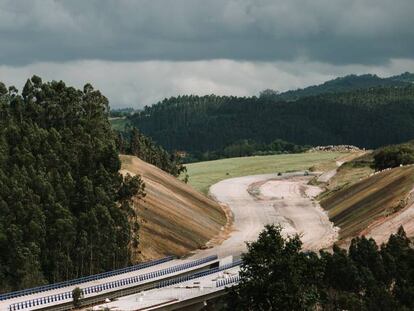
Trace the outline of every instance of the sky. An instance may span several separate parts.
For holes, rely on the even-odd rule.
[[[166,97],[184,94],[209,94],[247,96],[256,95],[262,90],[269,88],[280,91],[299,88],[321,83],[335,77],[353,73],[357,74],[372,73],[381,76],[388,76],[414,70],[414,0],[133,0],[0,0],[0,81],[21,89],[27,79],[35,74],[46,80],[62,80],[79,88],[88,82],[108,97],[112,108],[132,107],[137,108],[153,104]]]

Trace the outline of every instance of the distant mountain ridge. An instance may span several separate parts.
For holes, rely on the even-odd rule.
[[[376,87],[403,87],[414,83],[414,74],[412,73],[406,72],[402,74],[384,78],[382,78],[376,75],[370,74],[357,75],[353,74],[329,80],[319,85],[315,85],[300,89],[283,92],[275,96],[280,100],[291,101],[304,97],[319,95],[329,93],[345,92]]]

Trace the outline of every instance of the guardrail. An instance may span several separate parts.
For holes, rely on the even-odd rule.
[[[216,287],[222,287],[231,284],[239,282],[240,278],[240,276],[238,275],[223,279],[221,279],[216,281]]]
[[[216,260],[218,257],[214,255],[190,262],[171,267],[140,275],[123,279],[117,281],[109,282],[105,284],[92,286],[82,289],[83,294],[89,294],[97,292],[122,286],[149,280],[155,278],[177,272],[203,264],[210,261]]]
[[[122,279],[97,285],[87,287],[82,290],[82,294],[87,295],[97,293],[105,290],[118,288],[123,286],[132,285],[132,286],[143,281],[147,281],[158,277],[185,270],[217,259],[218,257],[214,255],[186,263],[136,276]],[[66,292],[28,300],[26,301],[13,303],[8,308],[10,311],[21,310],[46,304],[59,301],[67,300],[72,298],[72,291]]]
[[[169,286],[187,281],[205,276],[232,268],[241,264],[242,260],[238,260],[234,262],[224,265],[221,267],[217,267],[206,271],[198,272],[193,274],[180,277],[173,279],[162,281],[155,286],[155,288],[161,288]]]
[[[128,267],[106,272],[101,273],[61,282],[42,286],[31,288],[13,292],[2,294],[0,296],[0,301],[23,296],[42,292],[79,284],[97,280],[121,274],[139,270],[153,266],[173,260],[176,257],[172,256],[169,256],[164,258],[157,260],[147,262]]]

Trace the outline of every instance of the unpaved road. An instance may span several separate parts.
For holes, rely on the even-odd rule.
[[[281,224],[285,235],[299,233],[304,244],[303,248],[309,250],[317,250],[331,246],[337,239],[337,230],[329,220],[326,214],[318,204],[311,199],[321,191],[318,187],[306,185],[311,176],[304,177],[302,173],[292,173],[279,177],[275,174],[271,174],[241,177],[224,180],[210,187],[210,194],[219,202],[228,206],[232,211],[234,216],[233,231],[228,239],[221,244],[209,249],[197,251],[194,256],[200,257],[212,254],[216,254],[220,257],[231,255],[238,255],[246,250],[245,241],[255,241],[266,224]]]
[[[329,180],[335,176],[338,171],[339,167],[343,164],[346,162],[345,161],[336,161],[336,163],[337,167],[335,169],[325,172],[318,177],[317,180],[318,182],[325,183],[329,182]]]

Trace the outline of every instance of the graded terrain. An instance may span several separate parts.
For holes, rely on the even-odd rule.
[[[287,173],[280,176],[276,174],[268,174],[238,177],[224,180],[213,185],[210,189],[210,193],[217,201],[228,206],[233,213],[234,220],[233,227],[230,237],[221,244],[210,249],[197,251],[196,258],[217,253],[221,257],[231,255],[237,256],[246,251],[246,242],[251,242],[256,240],[266,224],[280,224],[285,235],[299,234],[304,244],[304,249],[317,251],[322,248],[330,247],[337,240],[337,230],[329,220],[327,215],[313,199],[321,190],[318,186],[307,185],[312,176],[304,176],[304,172],[296,172],[294,173]]]
[[[398,229],[399,224],[405,224],[401,221],[398,222],[396,217],[402,210],[407,217],[406,209],[410,209],[412,202],[411,194],[414,186],[414,166],[405,166],[384,171],[365,178],[330,194],[321,200],[321,204],[328,212],[330,218],[340,229],[340,239],[348,239],[361,233],[370,235],[371,227],[376,227],[383,222],[381,235],[386,235],[387,237]],[[389,224],[389,220],[394,220],[394,226]],[[376,242],[384,242],[382,238]],[[377,236],[380,232],[376,228]],[[357,172],[361,170],[357,168]]]
[[[215,202],[174,177],[134,156],[121,155],[122,169],[123,174],[130,173],[131,175],[140,174],[145,182],[146,198],[135,200],[134,205],[141,220],[139,254],[138,259],[145,260],[162,257],[166,255],[174,255],[181,256],[205,245],[213,236],[217,235],[226,223],[226,217],[221,207]]]

